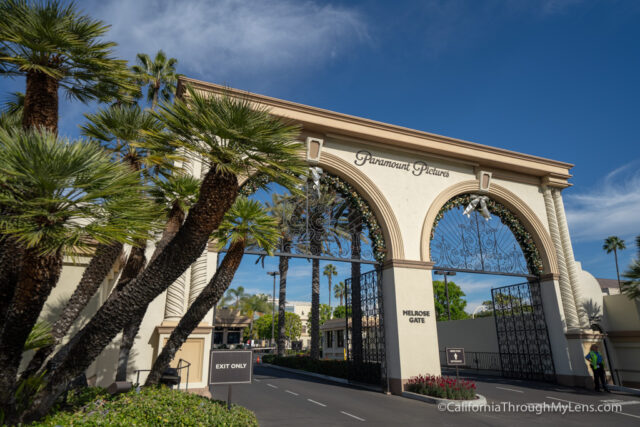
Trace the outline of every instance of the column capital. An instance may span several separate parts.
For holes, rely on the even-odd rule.
[[[435,263],[430,261],[405,260],[401,259],[386,259],[383,264],[383,269],[392,268],[406,268],[428,270],[432,270]]]

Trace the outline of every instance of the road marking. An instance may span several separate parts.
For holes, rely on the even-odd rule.
[[[364,419],[359,417],[352,414],[348,413],[344,411],[339,411],[343,414],[351,417],[363,422],[367,420]]]
[[[299,394],[289,390],[285,390],[285,392],[286,392],[293,395],[298,396]]]
[[[514,389],[507,388],[501,387],[496,386],[497,390],[498,389],[514,392],[520,393],[524,393],[524,391],[522,391]]]
[[[254,381],[258,382],[262,381],[261,380],[254,378]]]
[[[628,401],[613,399],[609,400],[601,400],[600,402],[607,404],[624,405],[633,405],[640,404],[640,401]]]
[[[311,399],[306,399],[309,401],[313,403],[321,406],[326,407],[327,405],[313,400]]]
[[[546,396],[546,398],[565,402],[570,403],[577,405],[586,405],[586,404],[557,398]],[[612,413],[622,415],[640,419],[640,416],[626,413],[622,412],[612,411]]]
[[[545,397],[553,400],[557,400],[560,401],[574,404],[579,405],[583,405],[582,403],[576,402],[571,401],[558,398],[547,396]]]
[[[278,387],[272,384],[268,383],[267,382],[267,386],[274,388],[276,388],[277,390]]]

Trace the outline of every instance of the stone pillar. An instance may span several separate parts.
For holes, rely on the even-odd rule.
[[[431,271],[432,263],[415,261],[391,260],[385,263],[382,275],[387,373],[390,391],[395,394],[400,394],[409,378],[421,374],[440,375],[440,364]]]
[[[191,266],[191,281],[189,291],[189,299],[188,306],[192,306],[191,305],[206,286],[207,284],[207,264],[208,248],[205,246],[205,250]]]
[[[589,325],[586,315],[579,305],[583,302],[580,287],[580,283],[571,242],[562,199],[559,189],[555,188],[551,190],[554,202],[556,216],[562,244],[565,262],[567,269],[577,313],[578,315],[580,326],[587,328]]]
[[[184,299],[190,273],[188,268],[175,282],[171,284],[167,291],[166,296],[165,310],[164,317],[164,321],[179,321],[184,313]]]
[[[550,188],[545,186],[543,193],[546,211],[548,219],[550,235],[554,245],[554,249],[557,255],[559,274],[559,288],[566,326],[564,329],[572,329],[579,328],[580,324],[568,271],[565,259],[555,208],[553,197]]]

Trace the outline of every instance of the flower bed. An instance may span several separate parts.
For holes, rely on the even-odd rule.
[[[160,425],[193,426],[258,426],[257,419],[251,411],[233,404],[231,410],[227,410],[226,403],[165,387],[145,387],[139,393],[134,390],[127,393],[110,396],[104,389],[90,388],[70,393],[67,404],[56,409],[47,417],[32,426],[94,426],[98,425],[113,426],[156,426]]]
[[[455,378],[440,376],[420,375],[415,377],[410,378],[407,384],[407,390],[411,392],[443,399],[458,400],[471,400],[476,398],[476,386],[474,382],[465,380],[459,380]]]

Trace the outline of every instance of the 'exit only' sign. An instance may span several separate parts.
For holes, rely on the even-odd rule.
[[[210,357],[209,384],[230,384],[251,383],[252,379],[252,368],[253,352],[250,350],[212,350]]]

